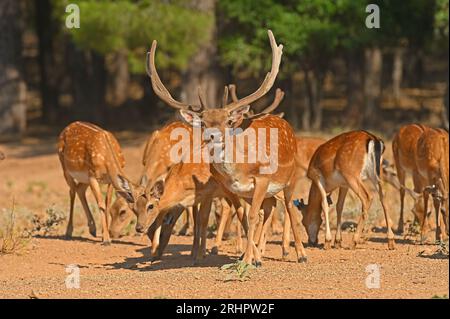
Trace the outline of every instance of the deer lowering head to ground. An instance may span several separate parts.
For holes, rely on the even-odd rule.
[[[127,178],[123,172],[125,161],[118,142],[112,134],[93,124],[77,121],[67,126],[60,134],[58,145],[58,153],[65,179],[70,188],[70,212],[66,236],[71,237],[73,229],[73,215],[75,195],[79,197],[88,220],[89,231],[92,236],[96,236],[96,229],[93,217],[86,199],[86,191],[89,186],[93,193],[101,213],[102,229],[102,240],[104,244],[110,244],[110,237],[108,228],[109,222],[109,209],[111,202],[113,189],[130,204],[133,204],[138,196],[138,187]],[[99,184],[107,184],[108,186],[105,203],[103,201]]]
[[[419,189],[423,194],[424,208],[425,212],[427,211],[429,194],[432,196],[435,210],[436,224],[436,240],[442,240],[445,233],[448,235],[449,201],[449,142],[448,133],[441,129],[427,128],[421,135],[417,142],[415,157],[417,172],[419,176]],[[427,220],[427,214],[425,214],[422,223],[422,240],[424,237],[426,228],[424,227]],[[443,217],[440,216],[442,206],[443,208]],[[442,224],[441,218],[444,220]]]
[[[136,207],[140,207],[147,210],[148,206],[154,204],[150,201],[151,195],[152,187],[156,181],[164,179],[172,166],[176,164],[171,157],[170,152],[173,146],[178,143],[177,134],[171,134],[177,130],[183,130],[189,134],[192,134],[192,127],[180,121],[175,121],[152,133],[147,140],[143,153],[142,162],[143,167],[140,176],[141,185],[146,185],[142,196],[137,199]],[[111,208],[111,229],[115,238],[119,235],[121,231],[131,219],[132,213],[128,208],[128,203],[122,199],[118,198]],[[192,218],[188,218],[187,222],[184,226],[186,232],[190,232],[193,226]],[[192,207],[188,207],[189,215],[191,215]]]
[[[299,221],[291,200],[296,178],[295,174],[296,150],[294,131],[286,121],[277,116],[271,115],[264,111],[250,116],[250,104],[264,96],[272,87],[278,73],[282,54],[282,45],[277,45],[272,32],[268,31],[272,53],[272,65],[271,69],[258,89],[253,93],[235,102],[228,103],[221,108],[208,108],[201,91],[199,90],[200,105],[191,105],[177,101],[172,97],[159,78],[155,65],[156,41],[153,41],[151,50],[148,54],[147,69],[154,92],[169,105],[179,110],[186,122],[193,126],[204,128],[203,142],[213,145],[215,150],[222,150],[219,161],[213,161],[211,167],[215,178],[229,191],[252,202],[248,217],[249,225],[247,236],[247,244],[243,261],[248,264],[255,260],[256,264],[261,264],[261,257],[254,240],[254,235],[259,222],[258,215],[264,199],[272,197],[280,191],[284,192],[285,201],[294,231],[297,255],[300,262],[306,261],[306,254],[301,241],[301,233]],[[233,160],[229,161],[224,158],[226,139],[232,140],[232,153],[236,154],[238,149],[244,156],[244,161]],[[251,135],[253,142],[245,143],[243,136]],[[274,133],[273,141],[270,133]],[[228,134],[231,130],[235,134]]]
[[[411,124],[401,127],[394,137],[392,144],[392,147],[394,158],[398,179],[400,183],[399,191],[400,195],[400,212],[397,230],[400,235],[404,230],[404,202],[406,186],[406,178],[407,174],[411,174],[414,184],[414,190],[418,193],[422,191],[418,189],[419,183],[418,179],[419,177],[417,170],[415,158],[415,153],[418,141],[423,132],[428,128],[426,126],[419,124]]]
[[[384,212],[387,227],[388,249],[394,249],[394,235],[391,228],[391,222],[386,207],[380,180],[382,155],[384,151],[384,144],[381,139],[365,131],[352,131],[337,136],[318,147],[311,160],[307,175],[312,181],[307,206],[301,201],[299,206],[303,213],[303,223],[307,231],[309,242],[313,245],[317,244],[319,228],[322,222],[321,215],[322,210],[324,211],[326,232],[325,237],[325,249],[330,248],[332,239],[329,222],[329,206],[326,195],[339,188],[338,202],[336,206],[337,214],[337,228],[335,240],[335,246],[340,248],[342,239],[341,230],[341,219],[344,202],[349,188],[358,196],[362,204],[362,212],[353,241],[353,246],[355,247],[364,228],[368,213],[373,197],[373,187],[377,190]]]

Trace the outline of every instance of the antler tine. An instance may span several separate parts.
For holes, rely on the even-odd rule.
[[[270,113],[276,109],[283,99],[285,93],[279,88],[277,88],[274,100],[271,105],[262,110],[260,113]]]
[[[228,104],[228,99],[229,91],[228,86],[225,85],[224,90],[224,92],[222,100],[222,107],[223,107]]]
[[[285,93],[279,88],[277,88],[275,95],[274,102],[273,100],[272,104],[265,108],[260,112],[257,113],[259,114],[265,113],[264,114],[270,113],[276,109],[283,99]],[[233,102],[239,101],[239,100],[236,93],[236,87],[233,83],[229,85],[229,90],[231,94]]]
[[[268,34],[272,51],[272,66],[270,72],[268,72],[264,80],[259,88],[253,93],[241,99],[226,106],[226,108],[229,112],[233,110],[244,105],[248,105],[252,103],[266,94],[270,90],[273,85],[275,80],[278,73],[281,60],[283,45],[277,45],[275,39],[271,30],[268,30]]]
[[[193,107],[188,104],[182,103],[174,99],[164,85],[161,80],[157,72],[155,65],[155,53],[157,45],[157,41],[155,39],[152,43],[151,51],[147,53],[146,62],[146,71],[151,80],[151,84],[154,91],[157,96],[166,103],[172,107],[179,109],[195,109],[199,107]]]
[[[236,91],[236,86],[235,84],[231,84],[227,87],[229,87],[229,89],[231,96],[233,102],[238,102],[239,99],[238,99]]]
[[[199,85],[198,90],[198,94],[200,102],[201,108],[202,109],[206,109],[208,108],[207,105],[202,88]]]

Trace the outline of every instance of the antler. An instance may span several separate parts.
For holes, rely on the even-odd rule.
[[[233,102],[227,105],[226,108],[228,111],[232,111],[242,106],[251,104],[266,94],[270,90],[273,85],[277,75],[279,71],[279,67],[281,60],[283,45],[277,45],[275,39],[271,30],[268,30],[268,34],[272,50],[272,64],[271,71],[267,73],[266,77],[260,87],[253,93],[243,98]]]
[[[146,69],[147,73],[151,80],[151,84],[154,91],[157,96],[162,100],[172,107],[179,109],[189,109],[195,111],[199,111],[204,107],[202,106],[185,104],[175,100],[171,95],[162,82],[157,72],[155,65],[155,54],[157,43],[155,39],[152,44],[151,50],[147,53],[146,62]]]
[[[277,88],[275,95],[274,102],[273,100],[272,104],[265,108],[260,112],[259,113],[255,114],[251,116],[256,116],[260,114],[266,114],[270,113],[277,108],[279,104],[280,104],[284,97],[284,92],[279,88]],[[233,83],[228,86],[233,102],[238,102],[239,100],[236,93],[236,87]]]

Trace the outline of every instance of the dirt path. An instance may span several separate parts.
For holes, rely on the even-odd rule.
[[[33,239],[22,254],[0,255],[0,298],[29,298],[31,294],[44,298],[278,298],[427,298],[449,294],[449,260],[425,257],[436,250],[436,246],[415,245],[398,237],[397,250],[388,252],[384,233],[371,233],[369,241],[356,250],[308,248],[309,262],[305,264],[293,263],[295,252],[291,247],[291,262],[281,262],[280,236],[270,238],[262,268],[250,271],[250,279],[246,282],[226,281],[227,273],[218,267],[233,262],[237,259],[232,240],[226,242],[225,251],[217,256],[208,256],[202,264],[193,267],[189,255],[192,238],[173,236],[163,260],[149,264],[147,243],[133,236],[125,237],[108,247],[100,245],[100,239],[89,237],[80,203],[76,201],[74,240],[61,240],[65,225],[61,225],[51,237]],[[16,224],[27,227],[33,214],[44,216],[49,206],[66,213],[68,206],[68,191],[55,152],[56,146],[54,141],[30,141],[17,145],[1,145],[8,158],[0,164],[0,227],[8,217],[13,199],[15,203]],[[126,171],[135,178],[140,170],[141,145],[145,137],[140,135],[124,148],[127,165]],[[80,266],[80,289],[66,289],[66,267],[71,264]],[[372,264],[378,265],[380,272],[380,289],[370,289],[366,288],[366,267]],[[397,194],[388,189],[387,194],[390,210],[398,212]],[[351,198],[344,211],[344,220],[354,219],[356,209],[351,207]],[[373,222],[377,225],[382,216],[379,206],[375,206],[371,214]],[[344,232],[344,246],[351,243],[351,234]],[[208,248],[212,247],[214,239],[209,239]],[[89,193],[89,200],[92,205],[94,200]],[[407,204],[407,211],[411,206],[410,199]],[[417,256],[425,250],[425,256]],[[407,220],[413,216],[408,212]]]

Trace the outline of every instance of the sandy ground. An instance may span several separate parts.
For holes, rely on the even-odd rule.
[[[0,255],[0,298],[29,298],[35,296],[41,298],[287,298],[428,298],[449,295],[449,260],[432,254],[438,249],[433,245],[419,245],[401,236],[397,236],[397,250],[388,251],[384,233],[370,232],[368,241],[355,250],[346,249],[351,243],[351,233],[344,233],[344,249],[324,250],[320,248],[306,248],[310,260],[305,264],[295,264],[295,250],[291,248],[290,261],[281,261],[280,235],[270,237],[262,268],[249,270],[249,277],[246,281],[228,280],[228,273],[219,267],[234,262],[238,256],[235,252],[233,240],[226,241],[223,252],[216,256],[210,255],[199,265],[193,266],[189,254],[193,237],[173,236],[163,259],[152,264],[149,261],[147,240],[130,235],[123,237],[108,247],[100,245],[100,238],[92,238],[88,233],[81,205],[77,199],[76,205],[74,238],[70,240],[63,239],[65,223],[45,237],[32,238],[25,248],[13,254]],[[0,226],[4,226],[9,217],[13,201],[17,227],[30,227],[32,215],[45,216],[48,208],[68,213],[68,192],[55,151],[56,144],[54,139],[45,140],[28,138],[19,143],[0,146],[8,158],[0,164]],[[127,162],[126,173],[137,177],[140,167],[140,158],[145,135],[119,134]],[[80,288],[66,288],[68,265],[78,265],[80,273]],[[397,222],[398,204],[398,194],[387,186],[386,192],[393,219]],[[380,274],[380,288],[367,288],[366,283],[370,274],[366,267],[377,267]],[[375,204],[371,211],[371,222],[376,226],[384,226],[380,204]],[[356,220],[357,204],[350,198],[344,212],[344,220]],[[99,231],[98,215],[93,199],[89,194],[88,199],[93,207]],[[213,246],[213,239],[208,239],[208,250]],[[410,210],[412,203],[409,198],[406,207]],[[408,210],[407,219],[413,219]],[[390,157],[389,148],[386,157]]]

